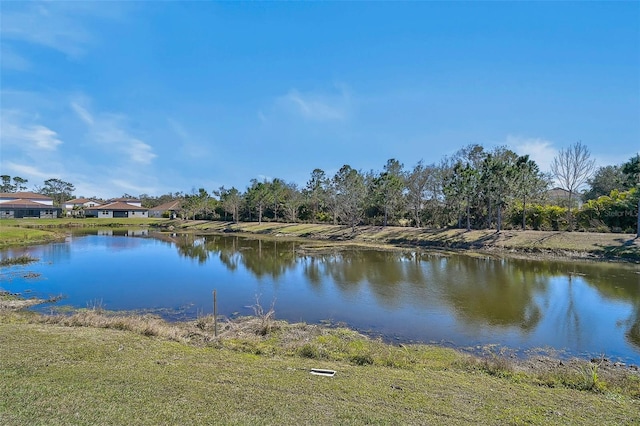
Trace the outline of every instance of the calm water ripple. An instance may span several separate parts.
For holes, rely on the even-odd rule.
[[[497,344],[523,351],[535,348],[552,348],[568,355],[597,356],[602,355],[640,365],[640,265],[521,260],[420,251],[383,251],[367,249],[344,249],[317,253],[291,241],[249,239],[236,236],[148,235],[146,231],[95,231],[71,236],[67,242],[2,251],[1,258],[27,253],[41,260],[34,264],[1,268],[0,289],[33,297],[66,296],[54,306],[89,307],[98,304],[109,310],[142,310],[156,312],[169,319],[191,319],[199,315],[212,313],[212,290],[217,289],[219,313],[228,317],[251,314],[257,295],[264,307],[274,302],[277,318],[293,321],[342,323],[389,340],[431,342],[462,347]],[[52,305],[36,308],[47,313]]]

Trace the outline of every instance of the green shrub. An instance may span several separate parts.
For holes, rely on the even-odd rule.
[[[305,358],[316,359],[320,359],[324,358],[323,354],[320,348],[315,345],[310,343],[306,343],[298,349],[298,354]]]

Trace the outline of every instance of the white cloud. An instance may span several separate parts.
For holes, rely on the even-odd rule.
[[[540,138],[529,138],[518,136],[508,135],[506,139],[506,145],[511,149],[520,155],[527,155],[537,163],[542,172],[549,172],[554,158],[559,151],[553,147],[553,142]]]
[[[0,66],[4,69],[10,70],[25,71],[31,69],[31,63],[27,59],[22,56],[18,54],[5,43],[0,44]]]
[[[285,95],[278,98],[277,104],[295,114],[312,121],[339,121],[346,120],[349,116],[351,108],[351,97],[345,88],[341,88],[340,93],[336,94],[302,93],[296,89],[292,89]],[[264,121],[265,117],[258,115]]]
[[[83,54],[90,39],[88,32],[78,23],[63,13],[55,13],[55,7],[51,9],[51,5],[32,4],[24,10],[4,10],[2,34],[4,39],[19,40],[48,47],[62,52],[70,56],[77,56]]]
[[[125,148],[125,151],[128,151],[131,159],[135,162],[143,164],[148,164],[157,156],[152,151],[152,147],[140,140],[133,138],[129,140],[129,146]]]
[[[7,162],[5,166],[7,170],[13,172],[16,176],[20,176],[26,178],[31,182],[34,178],[43,179],[58,178],[58,174],[52,173],[44,172],[35,167],[16,163],[12,162]]]
[[[76,102],[71,102],[71,105],[73,109],[80,118],[88,125],[93,125],[94,123],[93,117],[91,115],[86,109],[81,106]]]
[[[72,101],[71,106],[74,111],[83,122],[87,125],[91,140],[99,144],[104,150],[115,151],[125,154],[129,160],[135,163],[145,165],[151,163],[153,159],[157,157],[151,146],[140,139],[132,135],[127,128],[127,119],[124,115],[105,113],[93,114],[84,106],[80,105],[80,101]]]
[[[131,184],[130,182],[119,179],[111,179],[110,183],[123,190],[123,192],[131,193],[133,195],[137,195],[145,193],[152,193],[156,192],[156,188],[139,186]]]
[[[37,151],[41,150],[50,151],[55,151],[59,145],[63,143],[58,137],[57,132],[43,125],[35,123],[27,123],[27,117],[19,111],[11,110],[2,110],[0,113],[1,116],[0,121],[2,130],[0,133],[0,140],[3,144],[14,145],[25,151]]]
[[[91,25],[96,19],[116,19],[120,17],[123,7],[122,3],[80,2],[3,2],[3,11],[1,33],[3,41],[20,41],[42,46],[59,51],[71,57],[78,57],[85,53],[95,41],[90,31]]]
[[[198,138],[194,138],[185,128],[180,122],[172,118],[167,118],[170,127],[176,135],[181,143],[181,153],[191,158],[202,158],[210,155],[210,151],[206,145],[199,142]]]

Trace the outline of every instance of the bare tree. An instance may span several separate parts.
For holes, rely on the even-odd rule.
[[[584,185],[591,176],[595,167],[595,160],[590,158],[590,153],[587,147],[579,141],[570,146],[567,150],[562,149],[559,154],[555,157],[551,165],[551,169],[552,173],[559,183],[561,187],[569,192],[568,206],[569,218],[569,229],[573,230],[571,209],[572,207],[572,195],[583,185]]]

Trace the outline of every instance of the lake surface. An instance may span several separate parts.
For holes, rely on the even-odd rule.
[[[65,296],[61,301],[35,308],[46,313],[59,306],[90,307],[98,305],[110,310],[143,310],[157,313],[169,319],[193,319],[199,315],[212,313],[212,290],[217,289],[218,313],[228,317],[251,314],[257,296],[265,309],[275,302],[276,318],[292,321],[341,323],[391,341],[413,341],[467,348],[494,344],[515,349],[522,353],[535,348],[553,348],[568,356],[605,356],[628,363],[640,364],[640,265],[503,259],[494,257],[448,254],[435,251],[383,251],[367,249],[339,249],[317,253],[291,241],[250,239],[234,236],[205,236],[150,234],[146,231],[96,230],[70,236],[66,242],[2,251],[0,257],[11,257],[27,253],[41,260],[30,265],[3,267],[0,274],[0,288],[29,297]]]

